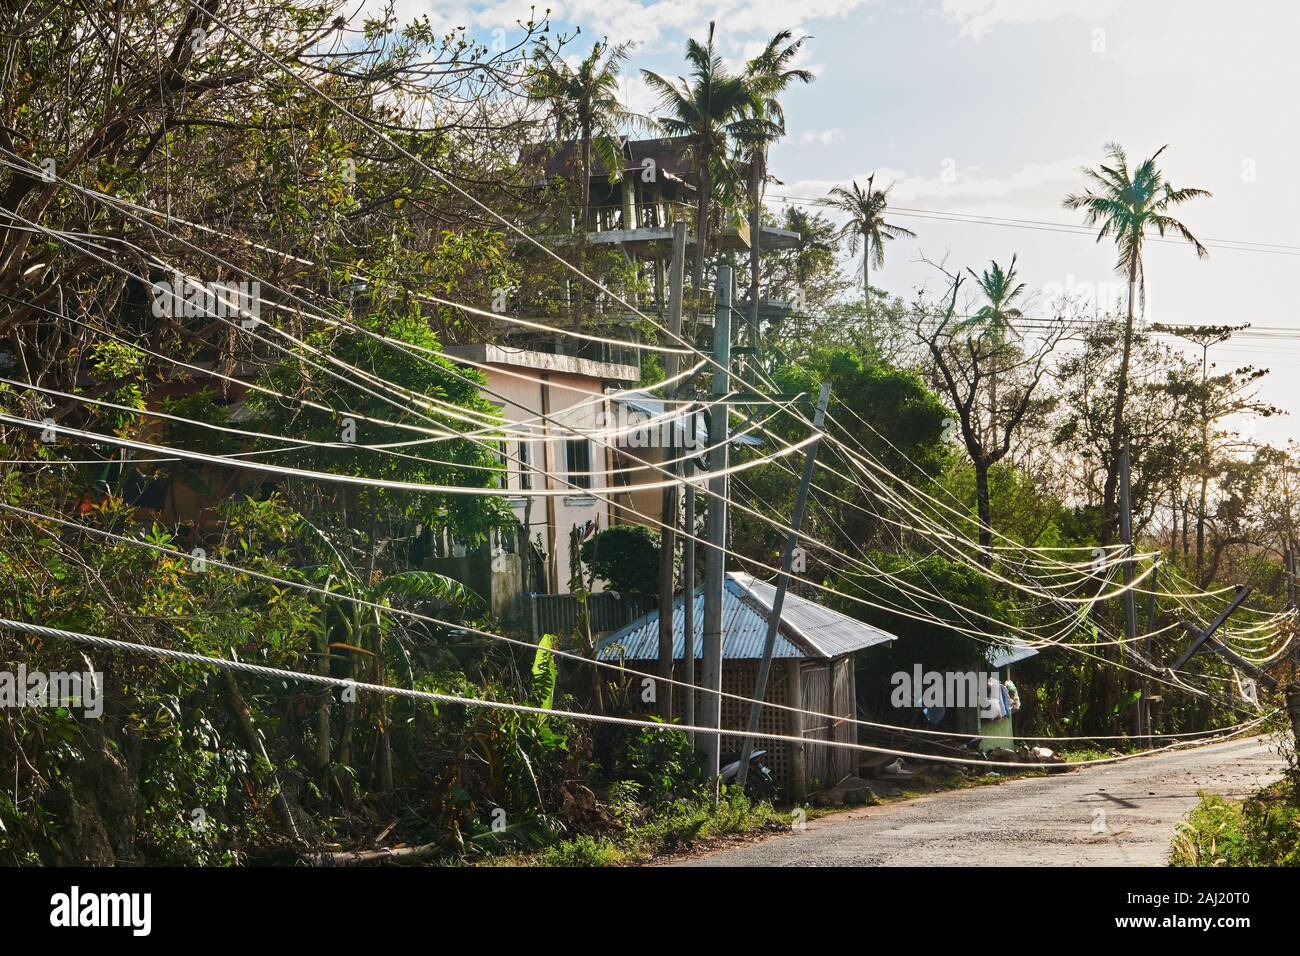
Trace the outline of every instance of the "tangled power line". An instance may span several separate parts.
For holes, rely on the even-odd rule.
[[[347,415],[382,427],[408,431],[422,437],[379,445],[321,441],[224,426],[149,409],[131,407],[56,390],[34,382],[0,379],[5,385],[131,413],[205,428],[255,441],[279,441],[282,447],[219,456],[0,413],[0,422],[22,428],[45,429],[97,446],[103,444],[162,457],[123,462],[187,460],[317,482],[336,482],[420,494],[502,496],[515,494],[504,480],[502,487],[441,485],[326,472],[254,460],[307,447],[346,448],[443,465],[462,464],[399,450],[450,440],[468,440],[486,448],[503,441],[563,441],[578,436],[612,450],[633,429],[661,423],[675,425],[686,413],[730,414],[733,406],[767,405],[767,416],[743,424],[741,434],[761,434],[775,450],[721,470],[691,477],[674,476],[672,467],[702,452],[660,462],[639,463],[612,473],[655,470],[665,477],[648,483],[637,483],[638,491],[691,485],[702,495],[716,495],[707,485],[709,478],[736,476],[765,464],[789,469],[784,459],[825,437],[845,471],[819,460],[815,465],[829,478],[847,482],[862,493],[861,502],[846,498],[821,485],[813,493],[832,498],[900,531],[921,536],[939,552],[977,570],[999,584],[1045,601],[1063,612],[1056,620],[1034,625],[1033,629],[1012,626],[879,567],[860,548],[857,557],[799,530],[798,538],[861,574],[889,581],[907,604],[875,601],[819,582],[805,582],[829,596],[948,628],[995,646],[1014,630],[1017,638],[1037,647],[1061,647],[1202,696],[1211,696],[1172,672],[1162,676],[1103,659],[1088,649],[1108,645],[1134,645],[1168,631],[1174,624],[1133,638],[1095,640],[1084,646],[1066,640],[1093,606],[1129,592],[1155,593],[1190,609],[1193,601],[1220,598],[1227,590],[1170,593],[1141,588],[1155,568],[1154,555],[1125,553],[1120,546],[1109,547],[1101,559],[1065,560],[1057,554],[1091,549],[1030,547],[997,533],[998,568],[986,567],[978,559],[982,547],[960,529],[973,523],[967,509],[953,496],[953,506],[889,471],[850,430],[829,419],[854,444],[834,433],[834,428],[815,429],[794,400],[747,396],[743,401],[728,397],[675,404],[665,399],[663,413],[627,427],[585,429],[536,409],[526,409],[530,417],[512,422],[422,395],[310,345],[310,343],[260,318],[253,327],[212,314],[265,346],[429,424],[389,420],[336,409],[303,396],[295,397],[160,353],[148,354],[333,416]],[[328,95],[233,26],[193,1],[185,0],[305,88],[372,133],[516,235],[647,322],[670,344],[633,342],[559,327],[421,292],[417,297],[429,305],[535,330],[558,332],[584,341],[690,358],[695,365],[651,387],[595,395],[563,411],[608,407],[609,402],[690,381],[709,367],[716,373],[727,371],[710,356],[556,253],[395,141],[385,132]],[[484,707],[663,730],[664,728],[743,737],[745,731],[683,726],[377,685],[295,672],[1,619],[0,628],[155,657],[428,701]],[[346,311],[324,315],[301,295],[264,283],[284,301],[256,300],[262,306],[361,336],[429,365],[436,365],[442,374],[460,375],[445,365],[449,360],[471,369],[487,367],[466,358],[448,355],[369,330],[350,321]],[[205,226],[63,180],[60,182],[258,283],[262,279],[177,234],[174,223],[213,235],[226,235]],[[134,279],[149,284],[149,278],[110,260],[114,249],[131,245],[120,237],[53,230],[1,208],[11,227],[37,231]],[[1259,663],[1277,660],[1292,639],[1288,633],[1285,644],[1259,648],[1277,641],[1282,625],[1294,619],[1294,608],[1230,631],[1225,636]],[[640,518],[646,525],[665,527],[664,521],[617,502],[618,489],[589,489],[571,481],[612,472],[546,471],[547,477],[564,486],[527,490],[528,496],[553,497],[581,490]],[[210,564],[280,584],[360,603],[382,611],[446,626],[449,622],[210,559]],[[142,540],[1,503],[0,509],[35,522],[51,522],[184,559],[189,555]],[[1198,738],[1119,757],[1091,760],[1072,765],[1110,763],[1224,737],[1257,727],[1268,715],[1214,731],[1158,736]],[[594,666],[755,704],[755,700],[551,648],[550,653]],[[762,734],[773,739],[980,766],[1005,766],[989,761],[919,754],[867,745]],[[759,700],[765,706],[857,725],[932,736],[969,736],[848,719]],[[789,415],[808,430],[807,436],[788,442],[769,427],[779,415]],[[781,518],[773,518],[723,492],[723,502],[781,531],[793,531]],[[1126,584],[1108,590],[1117,568],[1152,561]],[[962,627],[931,612],[923,602],[941,602],[968,622]],[[760,570],[778,574],[780,568],[721,547],[723,554]],[[35,307],[123,342],[109,331],[62,313]],[[535,649],[535,644],[469,627],[469,632]],[[67,459],[0,461],[2,465],[75,464]],[[321,264],[250,242],[256,249],[318,267]],[[160,269],[184,274],[136,246],[130,247]],[[33,168],[9,152],[20,164],[0,158],[0,165],[30,173]],[[687,529],[683,536],[706,548],[712,544]],[[1036,740],[1129,739],[1095,737],[1018,738]],[[499,454],[524,469],[529,465],[508,451]],[[760,368],[763,384],[775,389],[773,379]],[[485,393],[504,398],[471,378]],[[1005,765],[1029,768],[1056,764]],[[1098,586],[1097,593],[1081,593]]]

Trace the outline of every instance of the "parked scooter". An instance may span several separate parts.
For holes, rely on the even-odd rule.
[[[752,750],[750,757],[750,765],[746,780],[745,790],[748,796],[761,800],[771,800],[776,790],[774,777],[770,769],[759,760],[765,755],[766,750]],[[722,784],[728,786],[734,785],[740,768],[740,752],[733,751],[720,754],[720,779]]]

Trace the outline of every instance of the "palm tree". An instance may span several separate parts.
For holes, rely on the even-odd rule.
[[[960,330],[980,329],[980,333],[997,342],[1005,341],[1009,334],[1016,334],[1011,323],[1024,317],[1022,311],[1011,304],[1025,291],[1025,283],[1016,283],[1016,266],[1017,256],[1013,254],[1009,267],[1005,270],[995,261],[990,261],[990,268],[977,275],[972,269],[966,269],[976,281],[988,302],[975,313],[956,326]]]
[[[863,247],[863,286],[869,335],[871,331],[870,304],[869,265],[873,259],[876,268],[884,268],[884,242],[900,238],[915,238],[915,233],[903,227],[884,222],[890,188],[873,190],[874,172],[868,179],[866,191],[859,187],[856,182],[850,183],[850,188],[834,187],[824,204],[848,214],[849,220],[840,230],[839,239],[849,239],[850,254],[856,254],[860,241]]]
[[[1211,196],[1207,190],[1196,188],[1176,189],[1167,183],[1155,162],[1168,146],[1163,146],[1130,173],[1125,152],[1118,143],[1108,143],[1105,149],[1111,164],[1082,170],[1090,185],[1082,193],[1066,195],[1064,207],[1084,211],[1087,225],[1100,225],[1097,240],[1112,236],[1120,255],[1115,270],[1128,278],[1128,304],[1109,448],[1110,453],[1103,493],[1102,542],[1111,540],[1117,519],[1116,500],[1119,455],[1124,436],[1124,421],[1136,304],[1145,305],[1145,277],[1142,254],[1145,237],[1150,229],[1160,236],[1173,232],[1192,244],[1201,259],[1209,253],[1184,224],[1168,214],[1172,208],[1194,198]]]
[[[778,98],[793,82],[810,83],[814,77],[810,71],[790,66],[808,37],[792,40],[793,32],[786,30],[775,34],[761,53],[747,63],[745,75],[751,79],[758,97],[750,112],[755,119],[770,121],[754,128],[751,137],[739,143],[741,154],[750,164],[750,181],[749,185],[751,249],[750,274],[750,311],[746,344],[752,348],[758,345],[758,327],[761,249],[761,217],[767,153],[772,143],[785,133],[784,110]]]
[[[618,134],[622,126],[640,119],[637,115],[625,109],[618,97],[620,72],[634,44],[627,42],[612,47],[605,41],[596,43],[589,54],[574,69],[544,41],[537,46],[528,87],[529,98],[549,102],[560,141],[575,135],[577,139],[580,185],[580,232],[590,228],[590,187],[593,153],[599,158],[613,181],[623,173]]]
[[[1026,287],[1024,283],[1017,283],[1016,268],[1017,257],[1013,254],[1009,267],[1005,270],[995,261],[991,261],[988,269],[979,274],[967,268],[988,301],[978,311],[955,326],[959,332],[976,332],[987,339],[992,347],[990,381],[990,428],[997,428],[997,388],[998,354],[1008,338],[1017,335],[1011,323],[1022,318],[1024,313],[1012,303],[1022,295]]]
[[[784,209],[784,228],[798,234],[800,238],[795,252],[794,277],[797,284],[801,285],[807,282],[817,271],[833,261],[837,242],[838,226],[820,212],[810,213],[793,205]]]
[[[735,74],[727,71],[714,43],[715,23],[710,23],[706,43],[689,38],[685,54],[691,77],[672,80],[646,69],[641,72],[648,87],[660,96],[658,126],[669,135],[687,138],[687,153],[694,168],[697,197],[692,285],[698,311],[707,242],[707,231],[713,210],[715,189],[734,190],[735,171],[728,158],[732,143],[756,143],[763,134],[780,128],[764,113],[763,100],[772,96],[768,81],[747,73]]]

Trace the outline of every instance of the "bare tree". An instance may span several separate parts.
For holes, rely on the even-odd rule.
[[[1049,357],[1067,332],[1064,322],[1052,321],[1036,329],[1033,341],[962,322],[956,310],[964,277],[937,266],[950,281],[945,304],[937,315],[922,309],[916,314],[915,333],[928,351],[936,381],[958,417],[954,423],[974,469],[979,541],[985,566],[992,566],[992,508],[989,483],[990,469],[1009,454],[1017,430],[1036,404],[1035,396],[1047,371]]]

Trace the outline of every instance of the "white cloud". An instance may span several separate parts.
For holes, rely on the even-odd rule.
[[[757,42],[784,28],[799,33],[812,21],[843,16],[879,0],[647,0],[556,0],[546,5],[530,0],[463,0],[451,4],[441,0],[396,0],[400,20],[427,12],[436,28],[459,26],[488,31],[499,27],[511,32],[532,14],[539,17],[549,5],[552,23],[581,26],[583,39],[593,41],[604,36],[615,42],[631,40],[652,47],[680,44],[683,36],[702,37],[710,20],[719,22],[719,45],[740,59]],[[369,13],[377,13],[387,0],[358,0]]]
[[[1044,210],[1060,210],[1063,197],[1082,186],[1080,168],[1091,163],[1088,157],[1077,156],[1040,164],[1029,164],[1010,174],[994,176],[982,175],[979,167],[963,167],[954,164],[952,174],[946,172],[942,161],[936,163],[933,170],[905,170],[880,167],[875,170],[874,187],[891,186],[890,203],[895,206],[946,212],[960,212],[1009,217],[1070,220],[1070,214],[1062,210],[1059,216],[1044,216]],[[834,185],[848,185],[849,180],[804,180],[773,191],[781,194],[814,199],[824,197]],[[852,178],[865,189],[870,171]]]
[[[1023,24],[1066,17],[1074,17],[1100,19],[1114,14],[1120,6],[1119,0],[943,0],[942,8],[945,19],[960,26],[963,34],[977,40],[988,34],[999,23]]]
[[[823,130],[806,130],[799,133],[795,139],[796,143],[801,146],[817,145],[822,146],[829,146],[842,140],[844,135],[842,130],[838,128],[830,128]]]

